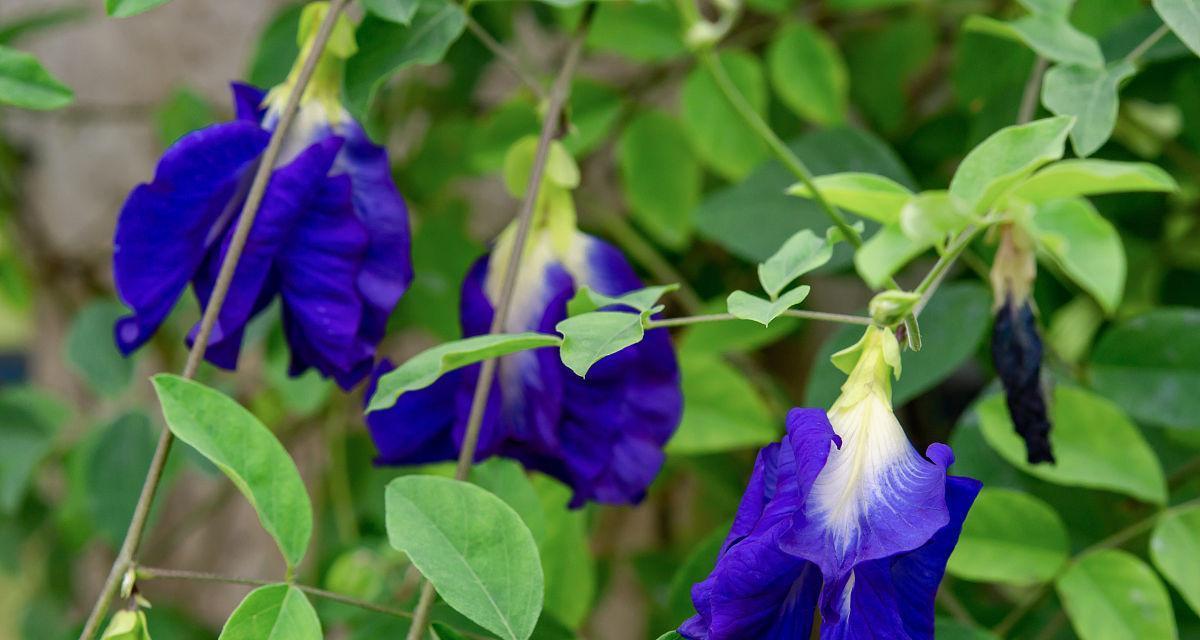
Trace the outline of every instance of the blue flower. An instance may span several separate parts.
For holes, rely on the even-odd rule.
[[[680,634],[692,640],[789,640],[808,637],[819,607],[822,640],[921,640],[934,638],[934,598],[948,558],[959,537],[963,520],[981,485],[975,480],[946,475],[954,456],[945,444],[930,445],[924,458],[912,448],[891,409],[888,373],[899,350],[890,332],[872,327],[857,348],[857,361],[838,401],[826,412],[819,409],[793,409],[788,416],[786,437],[760,451],[750,482],[712,573],[691,590],[698,614],[681,625]]]
[[[583,380],[562,364],[554,348],[527,351],[502,357],[484,416],[476,460],[503,455],[559,479],[573,489],[572,507],[588,502],[633,503],[640,501],[664,461],[663,447],[680,422],[682,402],[677,363],[666,331],[648,330],[643,341],[598,362]],[[631,266],[616,248],[571,228],[535,230],[526,249],[505,331],[553,333],[555,325],[567,316],[566,306],[578,286],[586,285],[598,292],[614,296],[642,287]],[[368,414],[367,422],[382,464],[407,465],[456,459],[461,445],[479,365],[451,372],[428,388],[403,394],[393,408]],[[496,255],[506,255],[504,235],[496,250],[473,265],[462,287],[461,322],[465,338],[489,331],[503,273]],[[387,363],[376,372],[376,378],[392,368]]]
[[[220,367],[235,368],[246,324],[278,297],[294,375],[312,367],[349,388],[373,368],[375,347],[384,334],[388,317],[412,279],[407,208],[393,182],[386,150],[374,144],[338,102],[342,51],[327,52],[301,102],[299,113],[287,136],[212,335],[206,358]],[[152,181],[134,188],[120,214],[114,236],[114,273],[118,294],[132,312],[115,326],[115,340],[125,355],[135,351],[154,334],[190,283],[201,305],[207,305],[258,163],[295,81],[296,70],[286,83],[266,94],[253,86],[233,85],[236,119],[186,135],[164,153]]]

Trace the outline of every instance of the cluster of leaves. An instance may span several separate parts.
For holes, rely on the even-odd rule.
[[[530,138],[541,126],[539,97],[521,87],[480,99],[484,82],[512,78],[466,30],[469,20],[519,51],[516,21],[550,34],[570,32],[581,15],[580,2],[484,3],[467,10],[446,0],[363,0],[357,54],[346,63],[345,104],[381,139],[425,121],[395,174],[414,211],[417,280],[392,322],[393,335],[426,332],[446,342],[409,359],[381,381],[367,408],[380,410],[452,369],[525,349],[553,347],[577,375],[677,316],[725,313],[729,321],[690,325],[676,336],[685,400],[683,423],[668,446],[669,462],[644,508],[669,524],[630,554],[615,550],[614,510],[567,511],[567,489],[503,460],[475,466],[469,483],[452,480],[446,467],[374,471],[356,408],[314,376],[289,381],[277,322],[268,316],[246,339],[262,357],[263,380],[234,388],[208,371],[210,386],[163,374],[153,378],[165,425],[189,447],[173,454],[165,476],[224,474],[252,506],[281,553],[284,572],[245,597],[223,626],[222,639],[320,638],[323,624],[362,638],[403,635],[409,621],[316,599],[296,576],[387,610],[409,610],[416,601],[404,574],[411,567],[435,585],[442,602],[433,615],[436,637],[574,638],[631,566],[649,613],[630,627],[661,632],[692,614],[688,587],[710,571],[757,447],[777,439],[788,405],[829,406],[843,378],[828,358],[857,339],[860,327],[815,332],[796,306],[865,303],[865,289],[919,281],[934,257],[950,255],[982,272],[993,249],[986,228],[1018,224],[1034,239],[1043,270],[1034,293],[1047,340],[1056,466],[1027,464],[1000,392],[988,382],[986,348],[991,300],[981,276],[956,269],[919,311],[922,349],[908,352],[893,397],[916,443],[949,438],[958,458],[955,471],[986,483],[950,563],[938,621],[939,638],[1174,638],[1200,633],[1200,522],[1196,385],[1200,383],[1200,231],[1194,194],[1200,149],[1199,3],[1187,0],[1029,0],[975,16],[976,4],[873,0],[752,0],[717,51],[717,63],[748,105],[818,177],[799,183],[728,96],[721,78],[693,60],[686,35],[691,15],[662,0],[601,3],[587,34],[587,54],[617,71],[573,79],[566,134],[552,156],[551,185],[581,194],[581,226],[611,237],[661,284],[614,298],[581,288],[555,334],[496,335],[456,340],[457,284],[482,247],[466,226],[472,183],[503,181],[518,196],[529,174]],[[69,637],[70,583],[40,578],[74,562],[92,539],[119,546],[153,450],[154,419],[139,409],[111,411],[107,421],[38,389],[16,388],[0,393],[0,567],[0,585],[19,585],[27,637]],[[67,360],[95,398],[122,409],[141,402],[134,372],[149,365],[119,358],[108,337],[120,306],[102,300],[78,310],[66,346]],[[0,30],[0,103],[47,110],[70,103],[71,91],[7,42],[32,27],[18,23]],[[278,83],[293,62],[299,7],[291,7],[266,27],[247,75],[256,84]],[[171,612],[166,597],[146,616],[120,617],[112,637],[204,637],[203,626]],[[212,120],[217,109],[185,90],[165,102],[157,119],[164,144]],[[319,482],[306,484],[283,443],[327,422],[335,425]],[[852,215],[862,246],[831,225],[817,196]],[[108,14],[131,17],[166,0],[108,0]],[[180,309],[161,343],[174,350],[195,312]],[[916,296],[899,299],[898,320],[926,301]],[[159,577],[147,568],[138,578],[150,595]],[[62,493],[45,487],[55,473],[67,478]]]

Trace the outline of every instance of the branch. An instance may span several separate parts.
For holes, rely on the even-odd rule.
[[[257,169],[211,296],[202,316],[200,328],[181,376],[190,379],[194,377],[207,348],[214,327],[228,292],[237,266],[288,130],[297,112],[300,100],[333,30],[335,22],[347,0],[331,0],[328,11],[316,37]],[[80,635],[80,640],[90,640],[95,634],[117,592],[119,584],[136,556],[147,524],[149,512],[158,488],[173,439],[170,429],[164,428],[159,439],[132,518],[123,543]]]
[[[562,113],[570,88],[570,83],[582,53],[586,33],[596,9],[595,3],[589,3],[566,55],[563,65],[554,83],[543,119],[533,166],[523,200],[517,216],[517,226],[514,240],[489,333],[502,333],[511,307],[516,282],[526,243],[532,229],[533,215],[552,141],[559,131]],[[476,384],[455,474],[457,480],[466,480],[473,464],[482,425],[482,421],[498,362],[494,358],[483,361]],[[422,589],[420,598],[407,638],[411,640],[419,640],[424,633],[436,593],[432,582],[427,581]]]

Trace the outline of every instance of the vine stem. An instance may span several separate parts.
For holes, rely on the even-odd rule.
[[[328,10],[281,115],[257,169],[208,304],[204,309],[199,329],[181,376],[188,379],[194,378],[206,351],[219,314],[227,295],[237,266],[263,198],[272,171],[281,151],[288,130],[297,112],[301,98],[330,37],[337,19],[348,0],[331,0]],[[125,538],[81,633],[80,640],[90,640],[98,630],[125,574],[133,565],[147,525],[149,512],[161,480],[166,461],[173,442],[173,434],[165,427],[160,436]]]
[[[476,20],[468,14],[466,24],[469,31],[499,60],[505,64],[521,83],[527,86],[535,95],[540,102],[548,99],[544,87],[521,63],[513,52],[506,48],[500,43]]]
[[[667,327],[675,327],[714,322],[741,320],[730,313],[718,313],[656,320],[652,319],[645,322],[644,326],[646,330]],[[780,315],[791,317],[813,320],[868,326],[873,323],[870,317],[804,310],[787,310]]]
[[[1161,518],[1182,511],[1200,506],[1200,499],[1193,499],[1168,508],[1159,510],[1147,517],[1135,522],[1077,553],[1066,563],[1059,570],[1051,579],[1042,585],[1007,615],[992,631],[997,637],[1005,638],[1020,620],[1034,608],[1049,591],[1050,587],[1068,570],[1089,554],[1122,546],[1153,527]]]
[[[1123,60],[1132,64],[1137,64],[1142,56],[1143,56],[1164,37],[1170,32],[1170,26],[1163,24],[1127,54]]]
[[[742,118],[768,146],[772,152],[809,190],[813,199],[833,222],[851,244],[857,249],[861,247],[863,242],[856,229],[852,227],[842,212],[826,200],[814,183],[814,176],[802,160],[792,152],[748,101],[731,79],[716,55],[711,49],[704,49],[696,52],[701,63],[714,79],[719,89]]]
[[[526,243],[531,231],[535,209],[552,141],[559,131],[563,109],[568,96],[572,77],[581,57],[586,33],[596,9],[596,3],[589,3],[573,38],[560,71],[553,84],[542,124],[530,177],[517,217],[517,226],[511,251],[489,332],[493,334],[502,333],[507,320]],[[457,480],[466,480],[473,464],[482,424],[498,361],[493,358],[482,362],[476,383],[455,474]],[[427,580],[423,586],[407,639],[418,640],[424,635],[436,593],[433,583]]]

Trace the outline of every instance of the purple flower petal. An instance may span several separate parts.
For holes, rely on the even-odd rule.
[[[237,120],[253,122],[257,124],[261,122],[266,110],[264,106],[264,101],[266,94],[262,89],[246,83],[232,82],[231,87],[235,111],[235,116]]]
[[[122,209],[114,234],[114,274],[118,294],[135,314],[118,322],[115,333],[118,346],[128,355],[149,338],[165,318],[202,262],[223,220],[236,214],[236,195],[248,169],[266,146],[269,135],[253,123],[234,122],[217,125],[186,135],[168,149],[160,161],[153,181],[135,188]]]

